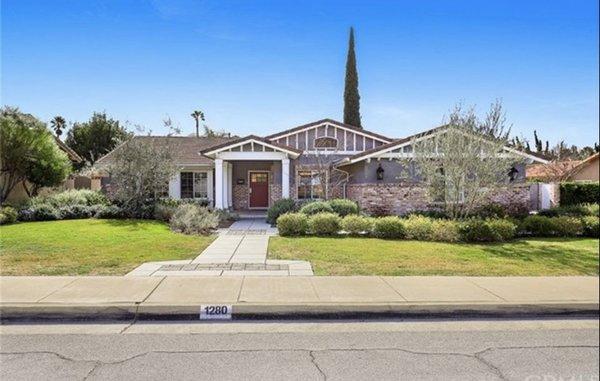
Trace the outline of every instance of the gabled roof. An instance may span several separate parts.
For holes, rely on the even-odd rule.
[[[54,138],[56,142],[60,149],[66,153],[71,162],[75,163],[79,163],[83,162],[83,160],[79,154],[78,154],[56,136],[53,135]]]
[[[273,149],[273,150],[285,153],[295,158],[302,154],[302,150],[297,149],[286,145],[279,144],[255,135],[248,135],[248,136],[223,143],[200,151],[201,154],[208,157],[214,157],[218,152],[227,151],[233,148],[240,147],[248,143],[253,144],[255,143]]]
[[[265,137],[265,139],[271,140],[275,140],[288,135],[296,133],[316,127],[316,126],[328,124],[360,134],[385,142],[391,142],[393,139],[376,133],[331,119],[326,118],[321,120],[302,125],[273,134]]]
[[[216,146],[237,139],[237,137],[221,137],[171,136],[135,136],[133,139],[141,140],[150,144],[160,144],[169,145],[173,148],[172,153],[177,165],[212,165],[213,161],[210,159],[201,155],[200,151],[207,148]],[[110,165],[115,152],[122,148],[122,144],[95,162],[97,165],[102,166]]]
[[[395,140],[391,142],[362,152],[341,160],[335,165],[342,166],[351,164],[377,156],[387,152],[393,151],[397,149],[411,144],[412,140],[434,134],[435,133],[448,127],[448,125],[443,125],[428,130],[399,139]],[[504,149],[515,154],[526,157],[534,161],[541,163],[547,163],[547,160],[538,155],[526,152],[520,151],[511,147],[507,146]]]

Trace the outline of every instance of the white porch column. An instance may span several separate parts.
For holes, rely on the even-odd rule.
[[[180,199],[180,192],[181,188],[180,181],[180,172],[178,172],[173,176],[169,182],[169,196],[174,199]]]
[[[227,162],[228,171],[227,174],[227,195],[228,195],[227,199],[227,203],[229,208],[233,208],[232,196],[233,190],[233,164]]]
[[[286,158],[281,160],[282,162],[282,174],[281,178],[282,184],[282,198],[289,198],[290,196],[290,181],[289,177],[290,173],[290,160]]]
[[[224,193],[223,188],[224,182],[223,159],[214,159],[215,167],[215,209],[224,209],[224,201],[223,197]]]

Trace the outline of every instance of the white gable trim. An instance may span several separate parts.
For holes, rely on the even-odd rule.
[[[271,153],[269,152],[265,152],[265,147],[269,148],[276,152],[283,153],[293,158],[297,158],[300,154],[297,152],[286,149],[283,147],[267,143],[263,141],[252,138],[247,139],[231,144],[209,151],[205,152],[204,155],[210,157],[215,158],[217,154],[226,152],[233,153],[254,154],[254,155],[266,153]],[[232,149],[246,145],[246,144],[251,143],[251,151],[232,151]],[[260,151],[255,150],[256,145],[262,147]]]
[[[328,126],[332,126],[336,129],[340,129],[356,134],[373,139],[380,142],[385,143],[389,143],[393,140],[387,140],[375,135],[370,134],[370,133],[349,128],[338,124],[333,122],[322,122],[322,123],[315,125],[308,126],[304,128],[297,130],[273,135],[268,139],[274,141],[307,131],[312,130],[318,130],[319,127]],[[326,134],[322,136],[327,136]],[[316,138],[316,132],[315,135]]]
[[[412,153],[397,152],[397,153],[390,152],[411,145],[415,141],[417,142],[425,139],[429,139],[443,132],[444,128],[433,133],[421,136],[415,139],[412,139],[394,144],[388,147],[354,159],[346,158],[337,163],[338,166],[343,166],[356,163],[365,160],[370,160],[373,158],[405,158],[414,156]],[[524,152],[520,151],[506,145],[503,149],[512,154],[524,157],[531,161],[541,163],[546,165],[549,161]]]

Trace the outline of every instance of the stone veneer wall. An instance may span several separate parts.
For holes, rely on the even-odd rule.
[[[270,197],[269,202],[269,206],[273,205],[274,202],[282,198],[282,185],[278,184],[271,183],[269,188],[270,192],[269,191]]]
[[[233,184],[233,191],[232,198],[233,206],[234,210],[244,210],[248,209],[248,185],[244,184],[245,185]]]
[[[401,215],[414,210],[425,210],[435,206],[430,203],[426,188],[418,185],[402,184],[368,183],[370,184],[349,184],[347,187],[347,197],[358,202],[361,209],[368,213],[383,214],[392,214]],[[530,198],[529,185],[525,184],[519,184],[507,188],[492,197],[492,201],[505,205],[522,205],[523,208],[529,209],[530,203]]]

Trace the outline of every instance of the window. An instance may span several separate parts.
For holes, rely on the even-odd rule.
[[[319,137],[314,139],[314,145],[315,149],[329,150],[338,148],[337,147],[338,143],[337,139],[336,139],[332,137],[327,137],[323,136],[325,137]]]
[[[324,198],[324,190],[318,171],[298,171],[298,180],[297,184],[298,188],[298,199],[317,199]]]
[[[180,188],[181,192],[180,197],[183,198],[208,198],[208,172],[180,172]]]

